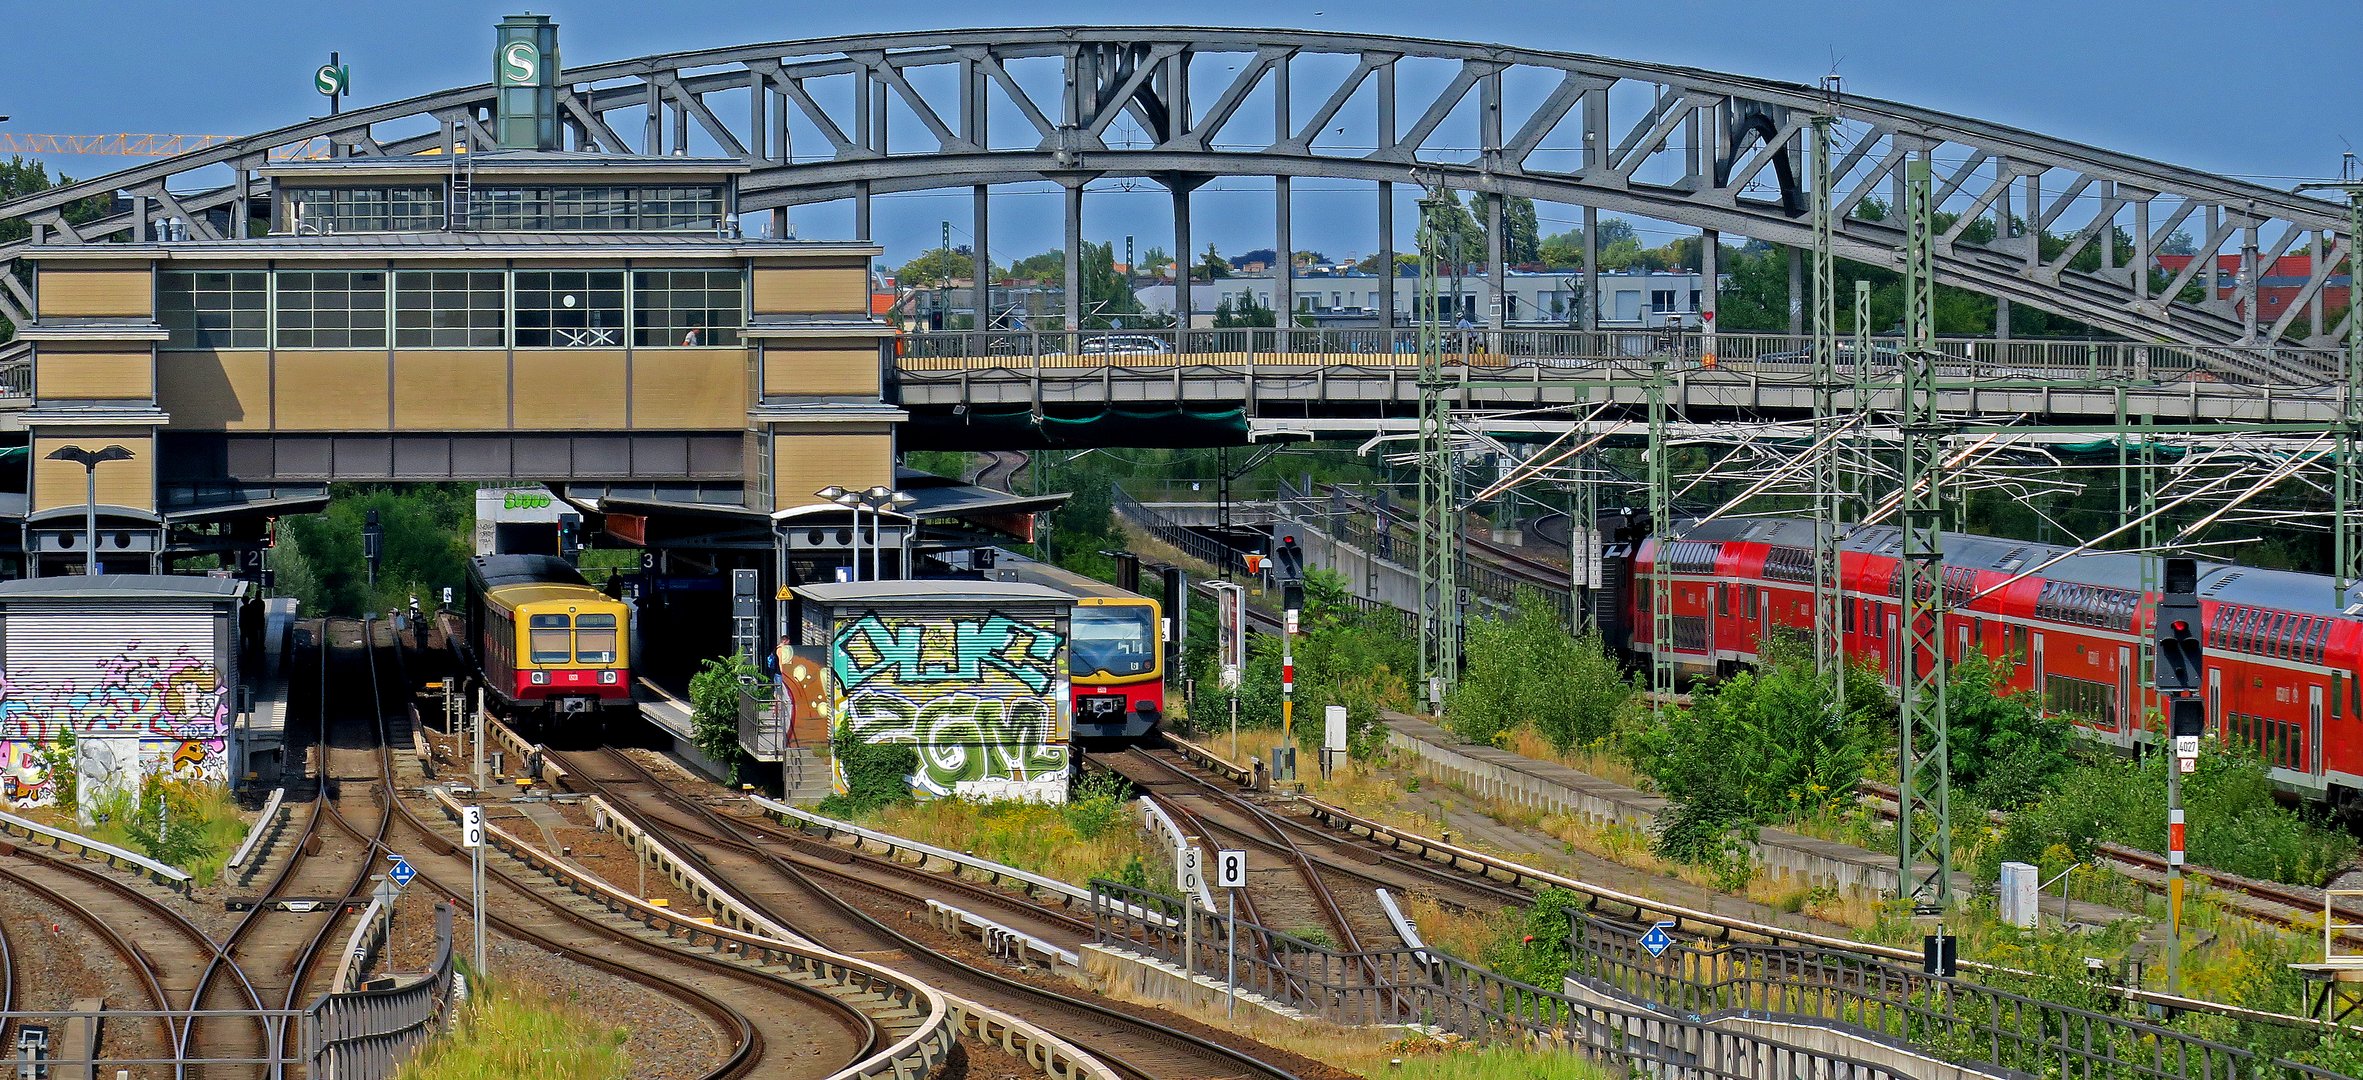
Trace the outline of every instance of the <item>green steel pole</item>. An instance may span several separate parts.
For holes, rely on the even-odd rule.
[[[1909,242],[1904,274],[1907,342],[1902,364],[1901,441],[1902,486],[1900,525],[1903,537],[1901,596],[1903,640],[1898,655],[1900,666],[1899,886],[1919,910],[1945,910],[1952,902],[1946,677],[1944,568],[1942,550],[1942,500],[1944,435],[1936,411],[1936,352],[1934,346],[1934,232],[1931,170],[1926,155],[1915,155],[1907,165],[1906,214]]]

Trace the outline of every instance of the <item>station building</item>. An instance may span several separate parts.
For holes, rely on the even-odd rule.
[[[886,402],[890,328],[869,310],[870,243],[755,238],[737,227],[741,159],[567,151],[555,94],[556,26],[528,15],[501,23],[495,115],[446,119],[441,147],[425,154],[250,163],[245,198],[202,222],[166,223],[130,244],[53,243],[37,230],[29,251],[33,320],[17,330],[31,352],[32,406],[22,413],[29,473],[18,515],[25,577],[83,572],[86,517],[95,503],[98,566],[107,573],[158,573],[203,554],[252,554],[271,516],[316,509],[332,481],[538,481],[587,508],[613,537],[663,554],[693,549],[707,572],[759,567],[766,597],[802,580],[827,580],[857,545],[851,511],[817,502],[818,489],[893,486],[899,410]],[[802,510],[790,531],[774,515]]]

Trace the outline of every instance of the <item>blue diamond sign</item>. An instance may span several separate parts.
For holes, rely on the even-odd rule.
[[[1662,921],[1655,924],[1641,936],[1640,943],[1654,958],[1661,957],[1666,950],[1672,946],[1673,942],[1667,928],[1675,924],[1669,921]]]
[[[405,887],[415,878],[417,872],[402,856],[392,856],[392,867],[387,876],[398,886]],[[1662,951],[1661,945],[1658,951]]]

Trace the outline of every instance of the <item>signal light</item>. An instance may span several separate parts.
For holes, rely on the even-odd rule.
[[[2189,633],[2189,624],[2183,620],[2176,620],[2171,623],[2171,627],[2174,632],[2178,634]]]

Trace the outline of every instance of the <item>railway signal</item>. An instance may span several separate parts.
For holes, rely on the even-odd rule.
[[[2197,592],[2197,573],[2194,559],[2172,558],[2165,560],[2164,581],[2154,620],[2155,688],[2165,694],[2197,693],[2202,687],[2203,641],[2199,632],[2201,613]]]

